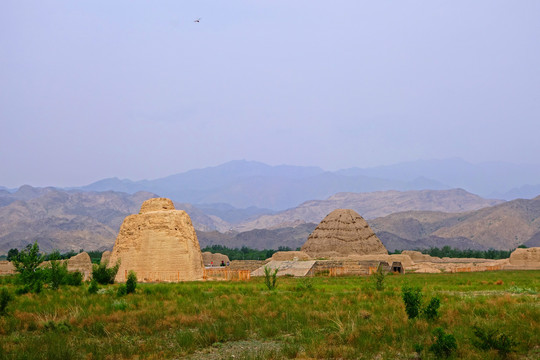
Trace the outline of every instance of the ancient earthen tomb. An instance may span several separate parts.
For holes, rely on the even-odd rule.
[[[350,209],[337,209],[327,215],[310,235],[301,250],[314,258],[324,257],[325,258],[331,258],[347,256],[355,254],[358,255],[389,254],[380,240],[371,229],[365,220],[356,212]]]
[[[204,265],[207,267],[216,266],[221,266],[222,263],[226,266],[231,263],[228,257],[229,256],[219,253],[203,252],[205,253],[202,253]]]
[[[171,200],[164,198],[153,198],[143,203],[139,214],[127,216],[121,227],[109,260],[109,266],[113,266],[119,261],[120,265],[116,280],[121,283],[125,281],[129,271],[134,271],[141,282],[149,282],[164,281],[168,282],[202,280],[204,273],[204,266],[199,244],[194,227],[188,214],[184,211],[175,209]]]

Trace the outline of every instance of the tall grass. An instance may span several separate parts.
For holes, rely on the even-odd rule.
[[[423,349],[423,356],[432,356],[428,350],[435,341],[433,333],[439,327],[454,335],[458,346],[456,357],[467,359],[484,359],[496,354],[496,350],[485,349],[477,345],[477,328],[489,329],[498,326],[517,343],[511,348],[516,357],[538,358],[540,315],[539,301],[540,271],[448,274],[410,274],[386,277],[384,291],[375,291],[369,277],[342,277],[338,278],[316,277],[309,281],[309,292],[302,279],[280,277],[280,286],[273,291],[266,290],[263,278],[255,278],[248,282],[197,282],[173,284],[138,284],[136,293],[120,298],[116,296],[118,285],[105,285],[97,294],[88,294],[87,286],[60,288],[57,292],[46,288],[40,293],[17,296],[10,302],[8,315],[0,318],[0,359],[26,359],[49,358],[76,359],[137,358],[154,359],[196,356],[200,358],[219,358],[219,354],[232,354],[237,358],[326,358],[373,359],[413,358],[416,350]],[[405,286],[421,288],[426,298],[437,296],[441,304],[438,318],[429,321],[421,317],[414,321],[408,321],[400,290]],[[3,286],[13,293],[16,286],[6,282]],[[517,292],[517,288],[531,291]]]

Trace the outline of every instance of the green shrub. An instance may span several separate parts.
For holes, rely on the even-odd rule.
[[[42,282],[43,271],[39,266],[43,261],[43,257],[39,252],[39,247],[36,241],[33,245],[29,245],[14,258],[12,262],[18,275],[18,279],[19,281],[27,291],[40,292],[42,287],[41,280]]]
[[[67,275],[68,271],[67,270],[67,263],[63,263],[63,264],[56,260],[52,260],[49,267],[44,270],[45,277],[53,290],[57,290],[62,283],[63,283],[64,279]]]
[[[51,331],[68,332],[72,329],[71,325],[65,320],[60,322],[56,322],[52,320],[49,320],[43,325],[45,330]]]
[[[69,272],[66,274],[65,281],[67,285],[75,286],[79,286],[82,284],[83,280],[83,274],[79,271],[75,271],[73,272]]]
[[[125,296],[127,293],[127,289],[125,284],[122,284],[118,287],[117,292],[117,296],[120,297]]]
[[[128,305],[125,300],[116,300],[112,303],[112,307],[114,310],[118,310],[125,311],[128,307]]]
[[[134,293],[136,289],[137,283],[137,279],[136,275],[134,271],[130,271],[126,282],[126,292],[127,294]]]
[[[92,278],[96,280],[101,285],[113,284],[120,265],[118,262],[114,267],[108,268],[108,263],[104,262],[103,264],[94,264],[92,272]]]
[[[433,297],[428,304],[423,310],[422,312],[426,319],[430,320],[434,320],[435,319],[439,316],[438,311],[438,310],[440,306],[440,298],[436,297]]]
[[[473,345],[478,348],[484,350],[488,350],[493,349],[497,350],[501,357],[506,358],[511,352],[515,351],[515,347],[517,344],[517,342],[507,334],[496,329],[485,329],[475,326],[474,329],[474,333],[477,339],[473,341]]]
[[[378,291],[380,291],[384,290],[384,282],[386,275],[383,269],[383,266],[378,266],[377,271],[371,275],[374,277],[375,281],[375,286]]]
[[[410,287],[406,286],[402,288],[402,297],[405,304],[405,309],[409,319],[416,318],[419,314],[421,309],[422,295],[420,288],[416,287]]]
[[[274,290],[276,287],[278,269],[274,269],[273,273],[272,271],[269,267],[265,266],[264,269],[265,284],[269,291],[270,290]]]
[[[91,294],[93,294],[97,293],[99,288],[98,289],[98,284],[96,280],[94,279],[92,279],[88,288],[88,292]]]
[[[430,346],[429,350],[434,353],[437,358],[447,358],[451,356],[457,349],[457,343],[455,337],[451,334],[446,334],[444,330],[440,327],[435,329],[434,334],[436,338],[434,343]]]
[[[301,277],[297,282],[295,288],[296,291],[309,291],[313,290],[313,279],[310,277]]]
[[[61,262],[57,260],[50,260],[50,266],[43,269],[43,277],[44,281],[50,285],[51,289],[56,290],[58,289],[60,285],[65,285],[78,286],[82,284],[82,280],[83,276],[81,272],[77,271],[73,272],[69,272],[67,269],[67,262]]]
[[[43,286],[43,284],[41,280],[39,280],[35,282],[31,288],[31,292],[38,294],[41,293]]]
[[[13,297],[6,288],[2,288],[0,291],[0,316],[5,315],[7,312],[7,307],[9,303],[9,302],[13,300]]]

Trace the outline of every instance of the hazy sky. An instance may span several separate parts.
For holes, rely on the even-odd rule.
[[[329,170],[356,166],[365,167],[419,159],[461,157],[472,162],[493,160],[540,163],[540,1],[429,1],[295,1],[222,1],[89,1],[1,0],[0,5],[0,185],[15,187],[23,184],[64,186],[80,185],[111,176],[134,179],[155,178],[237,159],[255,160],[273,164],[316,165]]]

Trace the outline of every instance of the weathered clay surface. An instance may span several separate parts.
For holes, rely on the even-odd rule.
[[[514,267],[535,268],[540,268],[540,247],[534,247],[532,248],[518,248],[511,253],[509,260],[509,265]]]
[[[230,262],[228,256],[220,253],[203,252],[202,254],[203,258],[204,265],[207,266],[221,266],[222,262],[226,265],[231,263]]]
[[[330,258],[355,254],[359,255],[378,254],[389,254],[380,240],[370,228],[366,221],[357,213],[353,210],[349,209],[337,209],[328,214],[310,235],[301,249],[313,258],[322,257]]]
[[[270,258],[274,261],[293,261],[298,260],[303,261],[308,260],[312,260],[310,256],[306,253],[302,251],[279,251],[275,253],[274,253],[272,257]]]
[[[67,260],[67,271],[80,271],[83,275],[83,280],[87,280],[91,278],[92,270],[92,266],[91,259],[88,253],[82,252],[74,256]]]
[[[111,251],[104,251],[102,254],[102,256],[100,262],[102,264],[104,263],[108,263],[110,259],[111,253]]]
[[[171,200],[162,198],[149,199],[143,203],[139,214],[127,216],[122,225],[109,260],[109,266],[113,266],[120,261],[120,267],[115,281],[121,282],[125,281],[129,271],[134,271],[141,282],[156,282],[163,281],[168,282],[202,280],[204,275],[204,266],[199,244],[193,225],[189,216],[185,211],[175,210]]]
[[[10,275],[15,273],[15,268],[11,262],[9,261],[0,261],[0,275]]]

